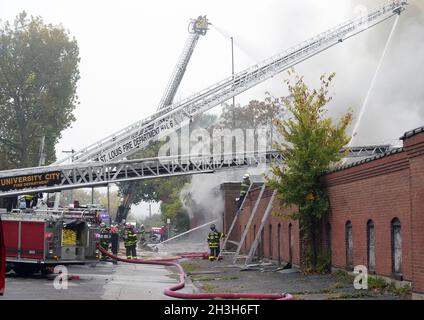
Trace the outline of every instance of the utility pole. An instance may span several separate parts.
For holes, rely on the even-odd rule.
[[[46,155],[44,151],[45,145],[45,135],[41,136],[41,137],[39,153],[39,166],[43,166],[45,165],[45,161]]]
[[[110,208],[110,187],[108,183],[107,188],[107,208],[109,216],[110,217],[111,217]]]
[[[151,203],[149,200],[149,218],[151,218]]]
[[[234,52],[233,37],[231,37],[231,51],[232,69],[232,78],[234,81]],[[235,127],[235,96],[233,96],[232,101],[232,106],[233,104],[232,110],[232,114],[233,130]]]
[[[234,52],[233,37],[230,37],[231,41],[231,51],[232,71],[232,76],[233,82],[235,78],[234,75]],[[233,96],[232,99],[232,130],[235,130],[235,96]],[[235,153],[237,152],[236,143],[236,139],[234,135],[233,134],[232,141],[232,152]]]

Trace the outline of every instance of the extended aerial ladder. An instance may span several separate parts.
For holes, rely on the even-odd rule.
[[[189,24],[188,29],[189,35],[182,52],[165,90],[158,107],[158,111],[172,104],[177,91],[185,73],[188,64],[197,43],[201,35],[206,35],[209,23],[206,16],[200,16],[196,19],[192,19]],[[121,204],[119,205],[116,217],[117,222],[122,222],[127,216],[134,199],[137,183],[134,181],[129,181],[122,184],[123,193],[122,196],[123,198]]]
[[[225,79],[189,97],[162,109],[148,118],[138,121],[81,150],[77,151],[73,156],[74,161],[79,162],[94,160],[105,162],[122,159],[147,146],[149,142],[164,137],[189,123],[192,118],[197,116],[231,98],[315,55],[340,43],[402,12],[408,3],[404,0],[391,0],[382,6],[370,11],[365,15],[348,21],[336,27],[330,29],[297,45],[236,74]],[[70,159],[70,156],[56,163],[64,163]]]
[[[162,98],[159,104],[158,111],[172,104],[177,91],[182,80],[188,64],[197,43],[201,35],[206,35],[208,28],[209,23],[206,16],[200,16],[196,19],[192,19],[189,24],[188,28],[189,36],[185,44],[184,48],[175,68],[173,74],[172,74]]]
[[[106,163],[119,161],[147,146],[149,142],[165,136],[185,125],[194,117],[244,91],[317,54],[402,12],[407,5],[407,1],[391,0],[379,8],[369,11],[368,14],[348,21],[316,36],[275,56],[265,60],[235,75],[225,79],[183,100],[164,108],[150,117],[133,124],[73,154],[74,164],[79,166],[78,170],[89,171],[93,163],[87,162],[92,160],[97,167],[100,162]],[[66,158],[53,165],[62,165],[70,159]],[[131,161],[144,162],[143,159]],[[10,171],[6,176],[11,176]],[[380,148],[372,148],[376,151]],[[125,181],[125,177],[119,180]],[[43,170],[48,170],[45,166]],[[28,169],[29,173],[33,169]],[[0,173],[0,177],[5,174]],[[78,187],[75,183],[73,187]]]

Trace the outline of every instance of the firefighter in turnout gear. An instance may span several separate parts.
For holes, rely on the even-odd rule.
[[[100,225],[101,229],[100,230],[100,246],[106,250],[107,252],[111,243],[111,231],[109,227],[108,228],[104,222],[103,221]],[[101,260],[106,260],[107,258],[107,256],[103,254],[102,253]]]
[[[27,194],[23,196],[24,201],[25,199],[26,204],[26,208],[31,208],[32,206],[32,204],[34,200],[34,195],[32,194]]]
[[[214,224],[212,224],[210,228],[211,228],[211,232],[208,235],[208,240],[207,238],[209,248],[210,250],[209,259],[210,261],[217,260],[219,256],[220,250],[220,241],[224,236],[223,232],[219,232]]]
[[[248,190],[249,190],[251,183],[250,176],[249,174],[245,174],[241,183],[240,194],[239,198],[237,202],[237,207],[239,210],[241,206],[246,195]]]
[[[134,228],[131,224],[127,224],[124,233],[123,237],[124,243],[126,250],[127,259],[137,258],[136,251],[137,240],[137,236],[134,230]]]
[[[146,233],[145,229],[144,224],[141,224],[139,231],[140,237],[140,248],[143,248],[146,244],[146,239],[145,237]]]

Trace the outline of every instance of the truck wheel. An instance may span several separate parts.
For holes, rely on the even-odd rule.
[[[7,273],[13,270],[13,266],[7,263],[6,266],[5,272]]]
[[[20,265],[18,266],[14,266],[14,268],[13,269],[16,274],[23,276],[30,276],[37,272],[39,270],[38,267],[29,265],[28,266],[24,265]]]
[[[51,274],[53,274],[54,270],[54,267],[51,266],[47,267],[45,266],[40,268],[41,275],[45,276]]]

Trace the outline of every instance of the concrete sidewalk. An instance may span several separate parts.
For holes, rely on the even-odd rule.
[[[165,288],[174,284],[178,283],[178,274],[176,268],[162,266],[121,263],[115,265],[110,262],[100,262],[94,266],[85,265],[79,266],[69,266],[68,270],[70,274],[78,276],[75,280],[68,280],[68,289],[64,290],[58,290],[54,288],[53,280],[39,276],[23,277],[11,274],[6,277],[6,290],[5,294],[0,300],[96,300],[100,299],[113,300],[154,300],[173,299],[163,294]],[[188,282],[182,292],[194,292],[199,291],[191,283],[188,278]]]

